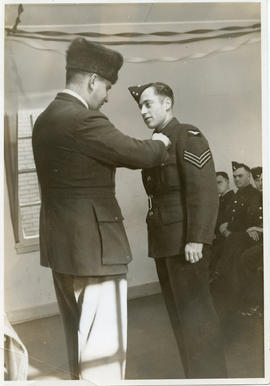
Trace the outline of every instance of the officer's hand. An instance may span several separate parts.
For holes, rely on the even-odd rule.
[[[152,140],[158,140],[163,142],[167,149],[171,144],[171,142],[168,137],[161,133],[154,133],[152,136]]]
[[[247,232],[251,231],[255,231],[263,233],[263,228],[258,226],[254,226],[249,228],[248,227]]]
[[[247,232],[250,238],[251,238],[255,241],[259,241],[259,236],[258,232],[254,230],[249,230],[248,228]]]
[[[190,242],[186,244],[185,249],[185,258],[187,262],[194,263],[198,262],[203,256],[202,252],[203,246],[203,244],[201,243]]]
[[[231,230],[230,232],[227,228],[222,234],[225,238],[228,238],[230,236],[231,232]]]
[[[228,225],[227,221],[226,223],[221,224],[219,228],[220,233],[223,234],[227,229]]]

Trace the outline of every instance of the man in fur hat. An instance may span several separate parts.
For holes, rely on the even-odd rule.
[[[66,59],[66,88],[58,94],[36,121],[33,132],[33,151],[41,192],[42,201],[40,219],[40,243],[41,265],[52,269],[53,278],[60,311],[63,321],[67,344],[70,369],[72,379],[86,379],[94,382],[107,381],[116,381],[124,378],[125,370],[127,323],[127,266],[131,259],[131,252],[123,224],[123,217],[115,196],[115,175],[116,167],[126,167],[131,169],[153,167],[165,162],[168,157],[166,148],[169,144],[168,138],[158,134],[154,140],[137,140],[120,133],[100,110],[104,103],[108,102],[108,93],[111,87],[117,80],[119,70],[124,62],[122,56],[117,52],[77,37],[68,47]]]

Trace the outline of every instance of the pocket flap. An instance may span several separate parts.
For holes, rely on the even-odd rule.
[[[122,222],[123,218],[119,205],[115,202],[110,201],[105,203],[95,202],[93,204],[95,212],[97,219],[98,222]]]

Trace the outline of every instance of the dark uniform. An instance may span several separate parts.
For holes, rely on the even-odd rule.
[[[219,197],[219,208],[217,221],[216,226],[216,235],[220,235],[219,229],[220,225],[229,221],[231,216],[232,205],[234,197],[235,194],[233,190],[230,190],[223,195]]]
[[[235,195],[232,203],[231,212],[229,216],[228,226],[228,230],[232,232],[228,237],[224,239],[221,250],[216,269],[219,274],[225,277],[232,274],[232,268],[234,264],[233,259],[239,257],[239,254],[243,252],[247,248],[252,245],[254,241],[250,238],[246,232],[247,229],[253,226],[257,226],[261,221],[262,215],[257,214],[261,207],[261,193],[250,184],[249,185],[238,190]]]
[[[115,196],[115,173],[117,167],[137,168],[152,167],[165,161],[168,157],[164,144],[159,141],[146,140],[142,141],[126,136],[116,129],[106,116],[99,111],[89,107],[81,95],[67,88],[57,96],[35,122],[32,139],[37,173],[41,188],[40,241],[41,265],[52,269],[55,288],[60,311],[63,319],[72,380],[82,378],[88,380],[103,381],[123,379],[125,370],[127,317],[126,316],[126,281],[127,265],[131,260],[131,252],[123,224],[123,217]],[[113,84],[117,79],[117,73],[123,62],[122,56],[116,52],[78,37],[71,44],[67,52],[67,70],[77,72],[96,73]],[[106,100],[105,83],[94,83],[103,100],[90,88],[88,97],[91,102],[101,99],[100,103]],[[84,92],[78,81],[79,91]]]
[[[237,268],[238,286],[237,285],[238,292],[236,298],[240,300],[238,307],[242,312],[252,312],[253,310],[263,312],[263,233],[258,231],[259,239],[258,241],[253,243],[253,245],[246,249],[241,255],[237,264]],[[254,216],[254,225],[262,229],[263,229],[263,212],[262,195],[260,192],[261,201],[253,214]]]
[[[253,240],[246,231],[248,228],[261,225],[262,217],[262,210],[261,193],[250,184],[238,190],[235,194],[231,211],[230,218],[228,222],[228,229],[232,233],[226,238],[224,238],[218,250],[219,254],[217,258],[217,263],[215,268],[218,279],[212,285],[212,291],[217,302],[217,306],[221,313],[226,313],[231,310],[232,312],[237,306],[237,299],[235,295],[239,287],[239,260],[242,253],[247,249],[256,245],[258,242]]]
[[[165,147],[161,142],[149,140],[143,141],[133,139],[123,134],[112,125],[105,115],[100,112],[89,110],[77,99],[70,95],[60,92],[55,99],[39,117],[35,124],[33,132],[33,148],[36,167],[41,189],[42,200],[40,226],[41,265],[50,267],[55,271],[67,274],[86,276],[106,275],[127,272],[127,265],[131,260],[131,253],[123,224],[123,217],[115,196],[115,173],[116,167],[140,168],[159,164],[167,158]]]
[[[178,345],[186,377],[191,378],[207,378],[226,377],[226,371],[222,340],[219,327],[219,322],[212,301],[208,285],[208,249],[213,240],[218,208],[218,199],[214,166],[212,156],[207,140],[196,127],[186,124],[179,123],[174,117],[161,132],[171,139],[172,145],[169,149],[169,159],[158,167],[143,170],[142,175],[144,186],[148,195],[149,207],[147,217],[149,256],[155,258],[159,279]],[[184,249],[187,242],[204,243],[203,258],[193,265],[185,260]]]
[[[250,184],[249,185],[238,190],[235,195],[233,201],[230,216],[229,214],[228,229],[232,232],[237,232],[246,231],[249,227],[257,225],[261,221],[257,215],[257,211],[261,204],[261,196],[259,191]]]

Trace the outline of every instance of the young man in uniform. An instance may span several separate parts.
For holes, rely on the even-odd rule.
[[[123,218],[115,196],[115,177],[116,167],[141,168],[156,166],[167,160],[168,156],[165,145],[170,144],[166,136],[156,135],[157,141],[152,140],[140,141],[122,134],[99,109],[108,101],[108,92],[117,79],[118,72],[124,61],[119,53],[79,37],[72,42],[67,51],[66,62],[66,89],[60,92],[36,121],[33,132],[33,149],[37,172],[41,190],[40,241],[41,265],[51,268],[58,302],[64,324],[71,375],[71,379],[84,379],[95,382],[117,381],[124,378],[126,350],[127,316],[127,284],[126,280],[127,266],[131,259],[131,252],[123,224]]]
[[[147,216],[149,256],[154,258],[163,294],[176,338],[186,378],[227,378],[222,338],[218,319],[209,290],[208,261],[209,248],[213,240],[218,208],[218,198],[214,165],[211,152],[207,141],[202,132],[193,126],[180,123],[173,115],[174,94],[169,86],[160,82],[156,82],[140,86],[129,87],[129,91],[136,101],[145,124],[156,133],[162,133],[169,137],[172,144],[169,150],[169,159],[160,166],[152,168],[144,168],[142,175],[145,189],[148,195],[149,209]]]

